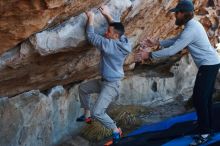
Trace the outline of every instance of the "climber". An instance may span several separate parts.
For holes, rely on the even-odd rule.
[[[117,143],[121,136],[121,129],[117,127],[114,121],[106,114],[106,110],[111,102],[117,99],[119,95],[119,90],[121,78],[122,80],[124,76],[123,66],[125,58],[131,51],[131,46],[128,40],[124,34],[124,28],[123,24],[119,22],[115,22],[110,14],[107,6],[101,6],[99,9],[102,14],[107,20],[109,24],[107,31],[105,32],[105,36],[102,36],[94,32],[94,25],[93,27],[94,19],[94,14],[92,11],[86,12],[87,19],[87,25],[86,32],[88,41],[94,46],[101,52],[100,71],[101,75],[101,79],[96,79],[83,83],[79,87],[79,94],[81,105],[84,111],[83,115],[76,119],[79,122],[84,121],[90,124],[91,120],[91,116],[99,121],[107,128],[112,130],[113,143]],[[95,103],[90,116],[90,104],[89,100],[90,100],[89,94],[93,93],[100,93]]]
[[[175,24],[179,26],[184,25],[184,30],[177,36],[173,38],[165,40],[153,39],[145,39],[142,45],[143,46],[137,54],[136,52],[136,61],[138,62],[149,59],[155,59],[163,57],[168,57],[173,55],[177,53],[186,47],[187,48],[199,70],[196,77],[195,84],[193,90],[193,95],[192,95],[194,107],[195,107],[198,119],[197,123],[199,134],[193,137],[193,141],[190,145],[192,146],[199,145],[208,141],[209,141],[212,135],[212,96],[214,89],[214,85],[215,81],[220,65],[220,58],[217,52],[211,45],[208,38],[206,32],[201,23],[194,19],[194,6],[191,0],[180,0],[176,7],[170,10],[171,12],[175,12],[175,17],[176,19]],[[148,48],[161,45],[162,49],[158,51],[150,52]]]

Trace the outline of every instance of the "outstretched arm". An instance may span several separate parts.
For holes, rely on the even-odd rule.
[[[163,40],[159,40],[158,38],[156,39],[147,38],[141,41],[140,44],[142,48],[146,48],[151,47],[160,46],[166,48],[174,44],[177,39],[179,36],[175,37],[169,39]]]
[[[91,11],[86,11],[85,13],[88,19],[87,20],[87,26],[90,25],[92,25],[93,27],[94,21],[94,13]]]
[[[99,9],[102,14],[107,20],[109,24],[114,22],[114,20],[110,14],[108,7],[103,5],[103,7],[102,5]]]
[[[179,36],[174,37],[172,38],[159,41],[160,46],[164,47],[165,48],[169,47],[175,43]]]
[[[150,52],[146,49],[140,49],[140,50],[136,55],[136,61],[139,62],[146,59],[152,58],[154,59],[164,57],[168,57],[173,55],[177,53],[183,49],[187,46],[192,42],[194,38],[194,34],[193,30],[189,29],[188,30],[184,30],[179,36],[180,37],[176,38],[173,40],[171,41],[177,40],[173,43],[172,41],[172,45],[168,47],[161,50],[156,51],[152,52]]]
[[[177,53],[183,49],[187,46],[194,40],[194,36],[195,36],[194,30],[190,29],[185,29],[179,36],[179,37],[173,39],[176,40],[172,45],[168,47],[161,50],[156,51],[151,53],[153,59],[154,58],[167,57],[171,56]]]
[[[105,50],[106,46],[105,48],[105,45],[108,44],[109,40],[105,38],[100,35],[95,33],[94,30],[93,24],[94,22],[94,13],[91,11],[87,12],[85,12],[88,18],[87,22],[87,26],[86,31],[88,41],[93,45],[99,50]]]

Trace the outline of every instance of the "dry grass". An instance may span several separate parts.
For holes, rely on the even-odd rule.
[[[145,115],[150,112],[149,111],[146,107],[142,106],[128,105],[121,105],[119,106],[113,105],[108,112],[111,117],[117,122],[117,126],[123,128],[125,130],[130,130],[134,129],[142,124],[142,121],[140,117],[141,115]]]
[[[118,127],[122,127],[124,131],[125,129],[127,130],[134,129],[136,127],[140,126],[142,122],[140,118],[137,118],[135,114],[133,113],[128,112],[124,111],[120,111],[122,112],[119,112],[115,119],[116,122],[117,120],[117,123]]]
[[[149,111],[146,107],[140,106],[134,106],[130,105],[126,106],[118,105],[113,105],[109,108],[108,113],[116,122],[118,127],[119,127],[123,130],[123,134],[125,134],[133,130],[142,124],[142,120],[141,120],[140,116],[148,113]],[[107,137],[111,136],[112,131],[106,128],[100,123],[97,121],[93,121],[92,124],[86,126],[81,133],[83,137],[90,141],[96,142],[101,140]]]
[[[112,136],[110,135],[112,134],[111,130],[108,129],[104,127],[101,123],[97,121],[93,121],[93,122],[85,127],[81,133],[83,137],[90,141],[97,142],[95,141],[99,141],[105,138],[106,137]]]

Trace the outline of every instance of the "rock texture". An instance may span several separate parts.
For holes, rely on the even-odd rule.
[[[27,39],[15,47],[3,53],[0,57],[0,96],[12,96],[27,91],[35,89],[46,90],[58,84],[65,85],[73,82],[77,82],[97,76],[98,57],[99,53],[90,47],[87,43],[84,32],[86,19],[84,13],[78,14],[92,5],[97,7],[92,10],[96,13],[95,18],[96,22],[95,27],[97,32],[102,34],[106,28],[106,22],[105,20],[96,9],[99,5],[101,1],[94,1],[93,3],[85,1],[81,2],[71,1],[46,1],[51,11],[54,10],[51,14],[57,14],[55,18],[44,22],[42,27],[38,27],[33,31],[29,30],[29,34],[39,31],[41,31],[27,38],[29,35],[22,35],[15,32],[15,35]],[[109,0],[105,2],[109,7],[116,20],[122,19],[126,27],[126,33],[129,37],[135,50],[138,46],[138,42],[147,36],[154,38],[158,37],[163,38],[169,37],[179,32],[181,28],[174,27],[174,19],[172,14],[168,13],[168,10],[176,5],[177,0],[165,1],[124,0],[126,1]],[[218,40],[217,36],[219,35],[219,22],[215,9],[215,5],[210,4],[208,5],[206,0],[201,1],[195,0],[196,10],[196,18],[200,20],[204,25],[213,43],[216,44]],[[27,20],[30,24],[31,19],[36,19],[36,21],[43,21],[42,19],[38,20],[40,17],[32,17],[32,14],[39,14],[38,11],[50,13],[50,10],[38,9],[34,7],[29,7],[27,2],[20,1],[17,4],[11,3],[6,4],[2,2],[1,5],[10,8],[14,6],[23,8],[25,5],[26,11],[20,13],[16,13],[20,18],[24,15],[30,15],[30,19],[20,19],[17,17],[13,19],[20,20]],[[133,64],[133,55],[131,55],[127,59],[125,68],[131,71]],[[10,45],[15,45],[13,40],[7,39],[6,36],[0,38],[5,40],[0,40],[3,44],[10,41]],[[71,18],[61,23],[57,23],[57,22],[65,14],[66,18],[70,17]],[[7,13],[10,17],[14,11],[2,14],[1,20]],[[50,26],[45,24],[50,22],[57,25]],[[16,27],[20,30],[20,24],[29,24],[27,23],[19,23]],[[1,30],[8,29],[10,28],[7,27],[0,26]],[[3,21],[5,25],[11,21]],[[6,50],[9,48],[5,47],[1,50]],[[3,10],[8,11],[9,9],[4,8]],[[49,27],[48,29],[43,30],[41,29]],[[10,31],[13,31],[13,27],[11,27]],[[25,27],[27,25],[22,25],[22,28]],[[48,17],[42,17],[46,19]]]
[[[36,146],[46,146],[55,144],[65,136],[69,134],[77,133],[77,129],[79,130],[81,126],[75,122],[75,118],[79,115],[79,109],[80,107],[74,95],[66,93],[66,90],[61,86],[57,86],[50,91],[48,95],[43,94],[37,90],[34,90],[21,94],[10,99],[6,98],[0,99],[0,123],[1,127],[0,138],[0,145],[9,146],[29,145]]]
[[[0,145],[8,146],[15,145],[47,146],[56,144],[73,135],[78,134],[79,130],[83,128],[84,124],[76,123],[75,118],[81,115],[78,93],[78,84],[77,84],[65,89],[61,86],[57,86],[51,89],[50,91],[43,93],[37,90],[29,91],[11,98],[0,98],[0,123],[1,127],[0,136]],[[185,57],[178,62],[179,63],[174,65],[171,69],[174,74],[168,78],[153,77],[151,78],[146,78],[146,75],[149,77],[149,73],[147,70],[147,74],[144,72],[139,76],[132,76],[128,77],[122,81],[122,91],[119,98],[115,103],[121,105],[138,105],[151,106],[153,107],[173,101],[173,97],[181,96],[187,99],[191,94],[194,78],[196,71],[194,65],[191,60],[191,58]],[[82,143],[88,146],[88,142],[78,138],[65,144],[68,145],[77,145],[77,143]],[[91,100],[94,104],[95,97]]]
[[[35,49],[42,55],[46,55],[55,53],[65,51],[65,49],[76,49],[80,47],[84,44],[86,40],[85,35],[85,28],[87,19],[85,14],[84,13],[74,17],[63,23],[57,27],[38,33],[30,39],[30,40],[34,46]],[[115,0],[111,0],[108,4],[110,11],[111,9],[110,13],[114,16],[114,20],[119,21],[120,21],[120,17],[124,11],[128,9],[131,5],[132,4],[130,0],[119,1]],[[96,12],[95,22],[96,32],[100,34],[104,34],[107,24],[107,23],[101,14],[97,9],[92,9],[95,14]]]
[[[96,6],[104,1],[101,0],[93,0],[95,1],[87,0],[80,1],[74,0],[37,0],[33,1],[21,0],[17,1],[16,0],[11,1],[0,1],[0,40],[1,44],[0,49],[0,54],[8,50],[27,38],[31,35],[44,29],[52,25],[57,24],[62,21],[67,19],[71,16],[75,16],[81,13],[89,8]]]
[[[33,5],[36,7],[28,7],[27,5],[32,3],[27,3],[20,1],[16,7],[14,3],[5,4],[1,3],[4,8],[1,18],[12,15],[19,7],[19,9],[24,7],[25,11],[20,14],[16,13],[15,18],[17,20],[25,20],[17,18],[33,11],[34,15],[36,11],[47,12],[56,15],[56,19],[53,19],[54,24],[63,15],[70,17],[71,18],[61,23],[33,35],[15,47],[3,53],[0,57],[0,96],[12,96],[27,91],[35,89],[46,90],[58,84],[65,85],[73,82],[77,82],[97,76],[98,56],[98,52],[91,49],[85,38],[85,26],[86,18],[83,13],[79,14],[88,7],[93,6],[99,7],[100,1],[89,2],[87,5],[74,1],[43,1],[46,3],[49,10],[37,7],[35,3]],[[157,37],[164,38],[171,36],[179,32],[180,28],[174,27],[174,19],[172,14],[168,13],[168,10],[172,7],[176,5],[177,1],[152,1],[136,0],[132,1],[128,0],[124,1],[110,0],[105,3],[110,7],[110,11],[116,20],[122,20],[126,26],[126,33],[129,37],[135,50],[139,41],[148,36],[155,38]],[[212,42],[216,44],[218,40],[219,31],[218,17],[213,5],[206,5],[207,1],[195,1],[197,18],[204,24]],[[101,34],[106,30],[106,22],[99,12],[94,8],[96,24],[95,25],[96,31]],[[42,15],[45,20],[40,19],[40,23],[42,26],[33,31],[24,25],[21,25],[30,31],[29,34],[33,33],[49,26],[45,24],[50,22],[51,17],[45,17]],[[133,64],[133,57],[131,54],[126,61],[127,66],[126,69],[131,69],[129,65]],[[14,41],[5,37],[0,37],[3,44],[10,41],[10,45],[14,44]],[[30,19],[25,19],[27,22],[31,21],[37,25],[37,23],[31,19],[38,21],[39,17],[29,17]],[[14,11],[6,13],[6,7],[12,8],[17,7]],[[26,38],[30,35],[22,35],[18,33],[14,34]],[[15,27],[22,32],[26,32],[18,26]],[[0,26],[0,30],[8,28]],[[13,32],[13,27],[9,29]],[[11,21],[7,21],[3,23],[8,23]],[[6,50],[7,48],[0,49],[1,50]],[[21,24],[29,24],[23,22]],[[61,11],[61,6],[64,10]],[[54,12],[49,12],[53,10]]]
[[[141,68],[142,72],[138,75],[134,75],[128,76],[123,82],[121,92],[121,96],[119,97],[118,104],[131,105],[135,105],[140,104],[146,106],[155,106],[169,102],[172,102],[174,98],[178,97],[182,97],[183,99],[187,99],[192,96],[192,91],[194,84],[195,76],[197,72],[195,65],[192,61],[192,59],[190,56],[186,56],[176,63],[169,62],[163,66],[172,66],[170,69],[171,72],[163,72],[164,69],[160,67],[153,67],[154,69],[153,71],[151,67],[145,67]]]
[[[43,90],[48,89],[52,87],[57,84],[66,84],[81,81],[92,77],[97,76],[98,55],[98,51],[91,50],[91,46],[88,46],[86,41],[85,34],[85,29],[86,19],[85,14],[81,14],[68,20],[59,25],[38,33],[34,35],[16,47],[4,53],[0,57],[0,70],[2,70],[1,78],[0,83],[3,87],[0,91],[0,96],[10,96],[26,91],[34,89],[38,89]],[[122,13],[124,11],[132,4],[130,0],[122,1],[112,0],[107,3],[115,17],[115,20],[119,20]],[[94,10],[96,13],[96,25],[95,23],[96,28],[100,28],[102,29],[97,29],[99,33],[103,33],[106,28],[107,23],[102,15],[95,9]],[[15,82],[12,85],[11,82]],[[7,89],[12,89],[10,91]],[[61,53],[66,52],[68,53]]]
[[[37,145],[45,146],[57,144],[64,137],[77,133],[81,126],[75,123],[75,118],[80,114],[79,107],[77,86],[82,81],[98,77],[99,52],[87,43],[85,36],[85,29],[86,17],[82,12],[91,8],[95,13],[95,29],[100,35],[107,29],[107,24],[103,16],[96,9],[103,3],[108,5],[112,14],[116,20],[121,20],[125,25],[126,29],[126,33],[132,44],[134,53],[139,45],[139,41],[146,37],[157,38],[165,38],[170,37],[178,33],[183,28],[179,28],[174,25],[174,15],[167,12],[170,8],[175,6],[178,0],[106,0],[108,1],[95,0],[91,1],[87,0],[80,1],[62,0],[52,0],[30,1],[21,0],[17,1],[0,2],[0,79],[0,145],[8,146],[15,145]],[[185,51],[170,58],[146,63],[140,66],[134,64],[134,54],[132,53],[127,59],[125,63],[126,79],[123,80],[121,96],[117,102],[119,104],[130,104],[157,105],[172,101],[172,98],[180,96],[186,98],[191,95],[196,69],[190,57]],[[220,15],[219,10],[219,0],[194,0],[196,17],[204,26],[214,46],[219,42],[220,29],[219,19]]]

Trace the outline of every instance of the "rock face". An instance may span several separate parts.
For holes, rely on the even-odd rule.
[[[98,56],[98,52],[93,49],[88,44],[85,38],[85,25],[86,19],[84,13],[78,14],[92,5],[97,7],[92,10],[96,13],[95,18],[96,21],[95,28],[98,33],[102,34],[106,28],[106,22],[105,20],[96,9],[100,3],[98,0],[93,3],[85,1],[81,2],[59,1],[46,1],[48,6],[56,12],[50,12],[54,15],[58,13],[61,15],[51,20],[55,20],[50,24],[56,24],[44,30],[41,28],[47,28],[46,23],[51,22],[44,20],[43,27],[34,27],[36,30],[29,29],[29,35],[22,35],[15,32],[15,36],[20,36],[27,39],[15,47],[10,49],[2,54],[0,57],[0,96],[13,96],[23,92],[35,89],[46,90],[58,84],[65,85],[70,83],[77,82],[97,76]],[[168,13],[168,10],[176,5],[177,1],[152,1],[136,0],[132,1],[128,0],[123,1],[112,0],[105,2],[110,8],[112,14],[116,20],[122,19],[126,27],[126,32],[135,50],[138,42],[146,36],[154,38],[158,37],[165,38],[173,35],[179,32],[179,28],[174,27],[174,19],[172,14]],[[207,1],[195,1],[196,11],[196,18],[200,20],[204,25],[213,43],[216,44],[219,33],[219,20],[212,4],[207,5]],[[31,17],[31,14],[39,14],[38,11],[44,12],[45,11],[40,9],[34,10],[27,6],[26,10],[20,14],[16,13],[20,18],[24,15],[30,15],[30,19],[24,19],[30,23],[32,23],[31,19],[40,19],[37,17]],[[56,20],[60,20],[63,13],[71,18],[57,25]],[[128,70],[133,61],[132,54],[126,61],[126,67]],[[6,38],[5,36],[0,38],[5,40],[0,40],[3,44],[12,41],[8,44],[12,45],[14,41]],[[15,6],[20,8],[29,4],[22,1]],[[6,4],[2,3],[1,5],[6,7],[13,8],[14,4],[10,3]],[[10,13],[2,13],[2,18],[7,14],[11,17],[13,11]],[[6,27],[0,26],[1,30],[10,29]],[[41,31],[28,38],[26,38],[37,31]],[[1,50],[6,50],[9,48],[5,47]],[[73,10],[72,7],[77,7],[78,8]],[[66,7],[60,10],[63,5]],[[46,9],[45,13],[51,10]],[[16,17],[15,20],[22,20]],[[8,21],[4,21],[4,23],[9,23]],[[19,26],[15,27],[20,30]],[[9,10],[5,8],[4,11]],[[43,21],[41,18],[39,21]],[[6,45],[1,45],[2,47]]]
[[[0,145],[8,146],[13,145],[19,145],[44,146],[53,145],[63,140],[63,137],[68,137],[71,135],[77,134],[84,125],[76,122],[76,118],[83,112],[80,109],[80,104],[78,94],[78,85],[72,85],[69,89],[65,89],[61,86],[56,86],[46,93],[44,94],[37,90],[29,91],[11,98],[0,98],[0,123],[1,127],[0,136]],[[133,105],[155,106],[172,101],[172,98],[179,96],[189,97],[191,93],[193,85],[195,73],[196,73],[195,66],[192,62],[190,57],[184,57],[171,68],[174,76],[166,78],[158,77],[146,78],[146,74],[144,73],[140,76],[132,76],[128,77],[122,81],[122,87],[120,96],[116,103],[118,104]]]
[[[139,41],[146,37],[157,38],[165,38],[170,37],[178,33],[182,28],[175,27],[174,22],[174,16],[167,11],[176,5],[177,0],[122,0],[109,0],[105,1],[97,0],[90,1],[50,0],[32,1],[18,0],[20,1],[0,2],[0,79],[0,145],[8,146],[15,145],[37,145],[46,146],[56,144],[65,137],[77,133],[83,125],[75,124],[75,118],[80,115],[77,86],[80,82],[86,80],[98,77],[99,52],[87,43],[85,36],[85,29],[86,17],[82,12],[91,8],[95,13],[95,31],[102,35],[107,27],[107,23],[104,18],[96,9],[103,3],[108,5],[111,13],[116,20],[120,20],[125,24],[126,30],[126,34],[129,38],[133,48],[133,52],[138,48]],[[180,96],[188,98],[191,94],[196,72],[195,66],[192,62],[191,57],[182,53],[168,59],[151,62],[141,66],[134,67],[133,53],[127,59],[125,63],[126,77],[122,83],[122,91],[117,104],[129,104],[156,105],[171,101],[175,97]],[[220,33],[219,16],[219,0],[194,0],[196,17],[204,25],[207,32],[213,45],[217,44]]]
[[[75,97],[71,94],[67,94],[65,90],[62,86],[57,86],[50,91],[48,95],[45,95],[36,90],[35,90],[21,94],[10,99],[6,98],[0,100],[0,123],[1,127],[0,138],[0,145],[9,146],[13,145],[15,146],[22,145],[45,146],[52,145],[56,143],[65,135],[72,133],[77,133],[77,129],[80,129],[81,126],[75,122],[75,118],[78,114],[80,106]]]
[[[65,49],[68,49],[73,50],[78,48],[85,44],[86,39],[85,36],[85,28],[87,19],[85,14],[84,13],[74,17],[70,18],[69,20],[56,27],[52,29],[46,30],[40,33],[38,33],[29,40],[34,44],[34,48],[42,55],[54,54],[55,53],[65,51]],[[131,5],[132,4],[130,0],[119,1],[115,0],[111,0],[108,4],[110,11],[111,9],[110,13],[114,16],[114,20],[119,21],[120,21],[120,17],[124,11],[128,9]],[[107,23],[101,14],[97,9],[93,9],[94,13],[96,13],[95,22],[96,32],[102,35],[105,31]]]
[[[0,55],[4,52],[13,47],[33,34],[52,25],[56,24],[63,21],[71,16],[77,15],[89,8],[96,6],[102,2],[102,0],[92,0],[94,1],[86,0],[82,1],[60,0],[42,0],[32,1],[21,0],[17,1],[9,1],[11,2],[1,1],[0,4],[0,40],[1,44],[0,49]]]
[[[97,75],[98,55],[97,51],[89,50],[92,46],[88,46],[86,41],[85,34],[85,27],[86,21],[85,14],[80,14],[79,16],[73,17],[68,20],[57,26],[36,34],[31,37],[16,47],[1,55],[0,60],[0,67],[2,71],[0,83],[3,87],[0,91],[0,96],[9,96],[17,94],[26,91],[34,89],[38,89],[43,90],[50,88],[57,84],[65,84],[84,80],[84,79],[93,77]],[[115,17],[115,20],[119,20],[122,13],[132,5],[130,0],[122,1],[112,0],[107,3]],[[96,28],[102,28],[97,32],[103,33],[106,28],[107,23],[102,15],[95,9],[94,10],[96,13],[96,22],[95,24]],[[83,70],[83,74],[79,73]],[[9,83],[14,82],[14,85]],[[13,90],[8,91],[9,88]]]
[[[145,68],[141,74],[137,75],[133,75],[126,78],[123,82],[121,90],[121,94],[118,101],[117,102],[120,106],[120,104],[129,105],[136,105],[138,104],[146,106],[155,106],[169,102],[171,102],[174,98],[178,97],[182,97],[184,99],[191,97],[194,84],[195,76],[197,72],[197,70],[194,63],[192,62],[192,58],[189,56],[185,56],[171,67],[171,73],[169,74],[157,74],[157,72],[151,71],[153,70],[149,68]],[[162,70],[159,71],[162,72]]]

